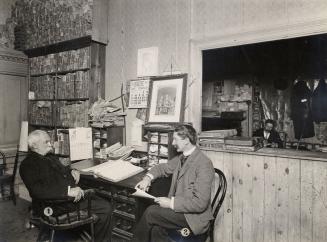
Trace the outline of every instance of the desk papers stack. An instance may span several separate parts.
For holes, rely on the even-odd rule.
[[[143,171],[144,169],[140,167],[134,165],[127,161],[120,160],[116,160],[114,161],[108,161],[98,165],[88,168],[82,170],[83,174],[87,173],[92,174],[97,177],[98,177],[114,182],[118,182],[122,180],[126,179],[139,173]]]

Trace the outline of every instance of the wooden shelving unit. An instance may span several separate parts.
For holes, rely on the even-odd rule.
[[[147,150],[148,155],[149,165],[154,165],[165,162],[169,159],[173,158],[176,154],[175,148],[174,148],[172,144],[173,140],[173,136],[174,128],[173,126],[165,128],[161,128],[148,126],[143,128],[144,129],[148,139],[148,143]]]
[[[92,41],[90,37],[87,36],[82,38],[62,42],[25,51],[29,56],[29,121],[31,129],[44,129],[49,131],[54,139],[59,142],[58,137],[58,129],[65,129],[77,127],[88,127],[88,110],[91,104],[100,97],[104,97],[104,79],[105,57],[105,45],[100,44]],[[61,150],[57,150],[58,155],[68,156],[67,149]],[[69,141],[65,141],[65,145],[69,145]]]

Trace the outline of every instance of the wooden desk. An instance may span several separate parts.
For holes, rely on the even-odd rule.
[[[133,231],[136,224],[147,206],[151,204],[151,200],[139,198],[129,195],[135,191],[134,189],[135,185],[141,180],[147,171],[146,170],[142,172],[124,180],[116,183],[100,178],[96,178],[89,175],[81,175],[80,184],[81,188],[95,188],[100,196],[104,196],[111,201],[112,209],[112,214],[110,230],[111,232],[111,241],[130,241],[133,236]],[[88,166],[96,165],[100,163],[100,161],[94,160],[89,162]],[[82,168],[77,164],[73,164],[71,168]]]
[[[133,236],[133,230],[137,222],[147,206],[148,206],[150,201],[146,199],[137,198],[129,195],[134,192],[134,187],[143,177],[145,172],[143,172],[117,183],[115,183],[99,178],[94,178],[93,176],[89,176],[81,175],[80,183],[82,188],[95,188],[100,196],[104,196],[110,199],[112,207],[112,214],[110,230],[111,230],[111,241],[129,241]]]

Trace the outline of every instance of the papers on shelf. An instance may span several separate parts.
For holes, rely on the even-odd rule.
[[[141,198],[155,199],[155,197],[138,188],[134,188],[137,190],[132,194],[131,194],[132,196],[143,197]]]
[[[90,128],[84,128],[80,127],[82,128],[74,128],[69,129],[70,159],[71,161],[92,158],[93,155],[92,150],[92,129]]]
[[[113,161],[109,161],[102,163],[102,164],[91,167],[90,168],[82,169],[82,173],[85,174],[87,173],[92,174],[97,177],[100,177],[107,180],[114,182],[118,182],[125,179],[137,174],[143,171],[144,169],[140,167],[134,165],[127,161],[120,160],[117,160]]]

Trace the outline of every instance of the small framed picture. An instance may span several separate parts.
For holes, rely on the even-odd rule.
[[[151,78],[150,86],[149,99],[148,109],[147,114],[147,123],[175,123],[184,121],[184,116],[185,98],[187,78],[187,74],[182,74],[180,75],[175,75],[159,77],[155,77]]]
[[[149,85],[150,81],[149,79],[146,79],[142,80],[131,80],[130,83],[129,99],[129,103],[128,108],[146,108],[148,104],[148,99]]]
[[[138,77],[149,76],[154,76],[158,75],[158,47],[154,46],[152,47],[138,49],[137,68],[137,75]]]

